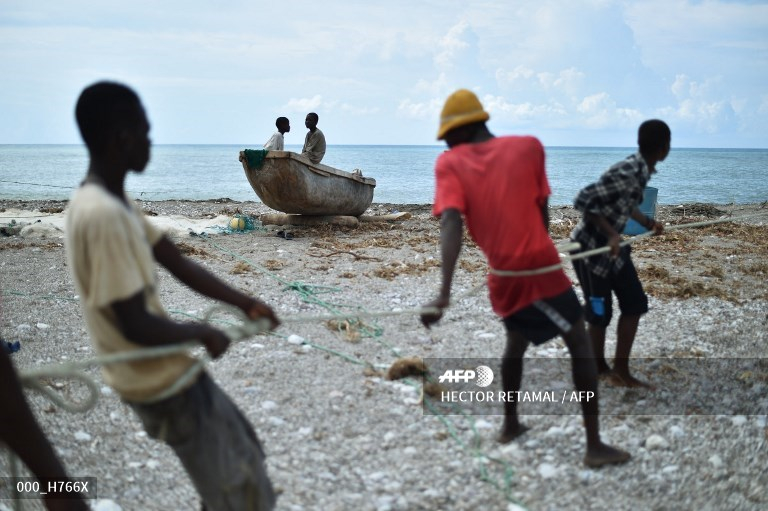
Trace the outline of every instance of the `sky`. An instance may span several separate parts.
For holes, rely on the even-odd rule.
[[[458,88],[473,89],[491,115],[488,126],[495,135],[533,134],[550,146],[632,147],[640,122],[657,117],[671,125],[673,147],[768,148],[768,1],[695,0],[389,0],[385,2],[351,2],[334,0],[224,1],[1,0],[0,5],[0,144],[81,143],[72,111],[82,88],[103,79],[123,82],[138,91],[151,121],[154,144],[234,144],[258,147],[275,131],[275,117],[286,116],[292,123],[285,144],[302,144],[306,133],[303,120],[308,112],[317,112],[328,144],[435,144],[440,111],[447,96]]]

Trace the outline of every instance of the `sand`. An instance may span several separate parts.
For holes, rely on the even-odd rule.
[[[413,217],[403,222],[363,224],[359,227],[291,227],[292,241],[276,236],[280,226],[260,226],[246,233],[228,233],[223,230],[232,214],[256,215],[272,211],[259,203],[173,201],[143,202],[142,207],[186,253],[227,281],[273,305],[284,324],[274,334],[248,338],[207,368],[251,420],[268,453],[268,470],[279,492],[278,510],[578,509],[764,509],[768,504],[768,476],[765,467],[768,402],[768,342],[768,214],[700,229],[680,230],[636,243],[633,256],[650,298],[651,311],[641,322],[634,350],[638,375],[660,386],[656,392],[600,385],[604,439],[633,453],[627,465],[592,470],[581,463],[585,443],[579,414],[523,416],[531,431],[505,447],[493,441],[502,420],[497,407],[489,416],[426,415],[419,401],[420,379],[388,381],[383,374],[399,357],[486,359],[501,356],[504,344],[504,326],[493,316],[484,290],[465,296],[483,283],[486,268],[480,251],[467,238],[454,285],[454,297],[464,296],[430,332],[422,328],[413,310],[433,298],[439,283],[439,227],[426,205],[375,204],[369,215],[409,210]],[[64,201],[0,201],[0,226],[11,236],[0,236],[1,335],[23,345],[12,357],[18,369],[93,356],[65,260],[63,230]],[[72,475],[97,477],[100,505],[115,504],[126,510],[195,509],[200,503],[171,449],[146,437],[133,413],[102,382],[97,370],[87,371],[102,387],[97,407],[81,415],[64,412],[37,395],[29,394],[32,407]],[[663,206],[658,217],[669,224],[768,213],[766,204]],[[212,303],[181,286],[166,272],[160,270],[160,292],[167,309],[181,322],[200,317]],[[571,389],[568,372],[537,371],[536,360],[568,357],[562,342],[553,341],[531,349],[522,389],[533,390],[551,385]],[[571,207],[551,209],[553,239],[563,240],[578,217]],[[83,396],[79,384],[53,379],[48,383],[66,395]],[[681,388],[692,389],[704,404],[698,409],[676,397]],[[677,360],[696,359],[687,380],[681,380]],[[320,321],[336,313],[360,316],[359,320]],[[708,406],[731,391],[735,402]],[[653,402],[665,402],[656,416],[645,413]],[[365,313],[394,312],[400,315],[366,318]],[[608,353],[613,353],[615,337],[609,332]],[[9,475],[6,461],[1,461],[0,474]],[[735,366],[722,361],[738,357]],[[29,500],[28,509],[42,509]]]

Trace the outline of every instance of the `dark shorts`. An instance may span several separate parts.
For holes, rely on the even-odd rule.
[[[582,260],[573,261],[574,269],[583,291],[585,303],[585,318],[588,323],[598,326],[605,327],[610,323],[612,316],[612,293],[616,295],[621,313],[628,315],[641,315],[648,312],[648,298],[644,291],[631,257],[630,247],[625,247],[620,253],[625,262],[618,273],[610,273],[608,277],[597,276],[588,269]],[[592,297],[602,298],[603,314],[599,314],[599,305],[592,305]]]
[[[207,508],[212,510],[245,511],[273,510],[276,498],[264,465],[264,453],[251,425],[232,401],[204,371],[193,385],[179,394],[158,402],[149,404],[129,403],[142,422],[150,437],[163,441],[173,449],[181,461]]]
[[[541,344],[563,333],[568,333],[582,315],[582,308],[577,296],[571,287],[563,293],[554,297],[539,300],[503,319],[504,324],[508,331],[515,331],[521,333],[526,339],[535,344]]]

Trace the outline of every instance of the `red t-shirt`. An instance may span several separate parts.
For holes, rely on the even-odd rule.
[[[546,177],[544,148],[535,137],[498,137],[485,142],[462,144],[442,154],[436,162],[436,194],[432,213],[437,216],[447,209],[455,208],[462,213],[470,235],[484,253],[491,268],[499,270],[521,270],[538,268],[560,263],[560,258],[544,225],[540,209],[550,194],[550,188]],[[522,277],[506,277],[489,274],[488,281],[491,303],[495,312],[502,317],[506,317],[540,299],[556,296],[566,291],[572,285],[562,269],[536,276]]]

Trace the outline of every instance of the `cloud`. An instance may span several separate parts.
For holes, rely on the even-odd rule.
[[[445,69],[450,68],[454,65],[454,61],[461,52],[470,46],[463,38],[469,27],[469,25],[466,21],[462,21],[451,28],[445,36],[438,43],[440,50],[434,57],[435,64],[440,69]]]
[[[434,121],[438,119],[444,103],[445,98],[431,98],[433,99],[421,102],[415,102],[408,99],[401,100],[398,106],[397,111],[398,115],[410,119],[414,119],[426,121]]]
[[[669,119],[680,124],[691,126],[698,132],[713,134],[724,129],[735,129],[739,123],[737,114],[732,101],[722,89],[723,80],[720,76],[712,77],[700,82],[690,79],[686,74],[678,74],[670,88],[678,102],[676,106],[665,107],[661,110]],[[737,100],[736,102],[742,112],[746,110],[746,100]]]
[[[285,107],[285,109],[291,112],[299,112],[304,113],[315,110],[319,110],[321,105],[323,104],[322,96],[316,95],[310,98],[290,98]]]
[[[635,126],[641,122],[644,117],[642,113],[637,110],[618,106],[608,93],[602,92],[585,97],[577,106],[577,111],[582,115],[581,119],[587,128],[602,129],[613,127],[617,127],[626,128]]]

